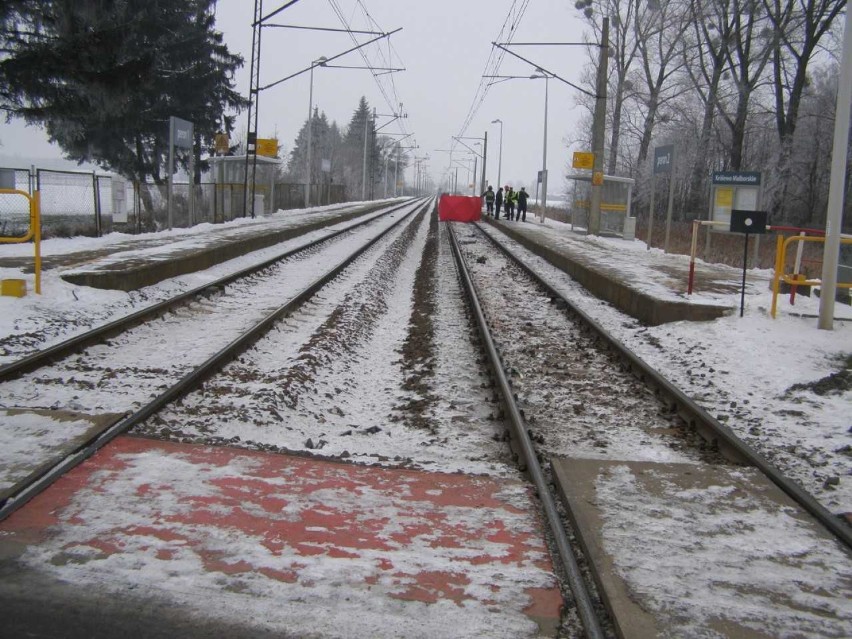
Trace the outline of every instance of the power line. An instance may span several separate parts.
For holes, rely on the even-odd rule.
[[[401,102],[396,91],[395,83],[391,74],[391,84],[395,100],[391,98],[386,88],[379,77],[385,75],[379,71],[369,58],[365,50],[358,49],[363,61],[370,71],[378,88],[388,107],[394,112],[398,110]],[[340,7],[338,0],[329,0],[329,3],[352,40],[357,44],[358,40],[350,24]],[[382,29],[371,15],[361,0],[357,0],[357,5],[353,8],[353,13],[360,7],[365,16],[368,23],[377,29]],[[383,67],[393,67],[392,61],[384,57],[382,49],[378,47],[382,62],[379,64]],[[403,133],[407,133],[404,126],[404,120],[400,120],[400,127]]]
[[[487,82],[484,76],[491,75],[497,75],[506,52],[492,44],[491,50],[485,64],[485,69],[481,75],[480,82],[465,120],[456,137],[463,137],[484,101],[492,83]],[[530,0],[513,0],[497,36],[492,42],[503,42],[511,43],[518,26],[525,13]],[[454,140],[451,148],[455,147]]]

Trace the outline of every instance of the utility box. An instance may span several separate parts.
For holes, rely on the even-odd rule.
[[[26,281],[23,279],[4,279],[0,281],[0,296],[24,297],[26,294]]]
[[[636,217],[625,217],[624,221],[623,232],[623,239],[631,241],[635,239],[636,223]]]

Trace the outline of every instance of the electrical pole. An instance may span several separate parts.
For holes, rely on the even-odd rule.
[[[599,62],[596,85],[596,101],[593,122],[592,148],[594,159],[589,214],[588,231],[589,235],[598,235],[600,231],[600,209],[602,196],[603,176],[603,162],[605,135],[607,78],[609,17],[604,17],[602,27]]]
[[[544,223],[546,214],[547,192],[547,143],[548,121],[548,102],[549,76],[545,74],[545,100],[544,117],[543,150],[542,168],[541,191],[541,199],[539,202],[541,212],[540,217],[540,222]]]
[[[395,165],[394,176],[394,197],[398,197],[398,173],[401,155],[400,144],[401,143],[397,142],[397,156]]]
[[[497,185],[499,189],[502,185],[502,153],[503,131],[503,123],[501,119],[496,119],[491,122],[500,124],[500,139],[498,155],[498,176]]]
[[[483,153],[483,159],[481,181],[480,194],[484,193],[486,189],[486,177],[487,155],[487,142],[488,138],[486,129],[484,134]]]
[[[362,201],[366,201],[367,166],[367,146],[369,118],[369,113],[365,113],[364,142],[363,157],[362,180]]]
[[[843,41],[837,96],[829,198],[828,204],[821,287],[818,329],[833,330],[834,306],[837,282],[841,230],[843,210],[850,114],[850,102],[852,102],[852,33],[847,12]]]

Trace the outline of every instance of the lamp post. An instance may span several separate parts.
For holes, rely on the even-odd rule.
[[[492,124],[497,123],[500,125],[500,138],[498,158],[498,177],[497,184],[498,188],[502,186],[501,176],[502,164],[502,152],[503,130],[503,121],[499,118],[492,121]]]
[[[327,60],[325,55],[312,62],[310,70],[309,107],[308,112],[307,151],[306,173],[305,196],[305,208],[310,207],[310,193],[312,174],[311,159],[312,161],[312,116],[313,104],[312,100],[313,88],[313,69],[317,66],[324,66]]]
[[[295,1],[290,2],[264,17],[262,15],[262,0],[255,0],[255,19],[253,26],[252,48],[249,99],[246,157],[244,184],[244,192],[248,195],[250,190],[250,206],[254,218],[254,205],[255,179],[257,159],[257,112],[260,92],[269,89],[306,72],[311,72],[316,64],[263,86],[259,86],[260,50],[260,37],[261,27],[272,26],[288,28],[293,25],[279,25],[261,24],[268,19],[293,5]],[[332,61],[380,40],[388,38],[402,29],[396,29],[388,33],[370,32],[375,37],[329,58],[323,58],[327,62]],[[323,30],[317,28],[307,27],[293,27],[314,30]],[[312,106],[309,104],[309,125]],[[251,167],[251,180],[249,180],[249,167]],[[305,172],[309,173],[310,169]]]
[[[472,180],[472,196],[477,196],[476,188],[477,174],[478,154],[474,154],[474,166]],[[476,142],[472,145],[475,147],[479,146],[479,147],[483,146],[481,142]],[[484,179],[484,169],[483,171],[483,181]],[[485,163],[483,158],[483,165]]]
[[[539,204],[541,208],[540,222],[544,222],[545,216],[547,181],[547,135],[548,113],[548,102],[549,80],[554,77],[562,79],[550,72],[540,67],[536,67],[533,75],[527,76],[503,75],[487,75],[482,77],[494,79],[494,84],[508,80],[519,79],[545,79],[544,129],[543,138],[543,156],[541,177],[542,183],[541,191],[542,195]],[[501,124],[501,147],[502,145],[502,122]],[[500,122],[500,119],[492,121],[493,123]]]
[[[402,147],[401,144],[402,140],[414,134],[409,134],[397,141],[397,159],[395,167],[395,174],[394,178],[395,182],[394,193],[394,197],[398,197],[399,177],[399,166],[401,162],[401,150],[404,148],[408,150],[416,150],[420,146],[415,143],[406,147]]]
[[[391,73],[404,70],[404,69],[384,67],[333,65],[327,63],[340,55],[329,59],[324,56],[313,62],[309,69],[311,76],[309,98],[308,158],[308,167],[306,171],[308,184],[306,184],[306,208],[308,204],[310,183],[310,174],[312,115],[313,68],[316,66],[322,66],[326,68],[353,69],[359,69],[370,70],[374,72],[379,70]],[[362,188],[362,200],[366,200],[367,172],[367,145],[369,134],[368,126],[370,122],[369,114],[365,119],[364,136],[363,165]],[[375,129],[376,112],[374,107],[372,116],[373,128]]]
[[[602,189],[603,183],[603,159],[605,139],[607,87],[607,72],[609,40],[609,17],[604,17],[602,23],[600,50],[596,82],[595,108],[593,115],[592,142],[592,151],[594,155],[594,161],[591,191],[589,201],[589,210],[588,233],[595,236],[600,234]]]
[[[537,68],[535,74],[531,75],[531,79],[545,78],[545,84],[544,122],[543,145],[542,173],[541,182],[541,199],[539,203],[541,212],[540,217],[540,222],[543,223],[545,219],[545,215],[547,196],[547,140],[548,118],[548,89],[550,76],[540,68]]]

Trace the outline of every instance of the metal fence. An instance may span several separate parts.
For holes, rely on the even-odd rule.
[[[24,196],[5,196],[0,201],[0,237],[24,237],[28,232],[30,221],[29,203]],[[2,188],[22,191],[32,193],[32,186],[30,182],[30,171],[26,169],[6,168],[8,169],[0,169],[3,173],[2,178]]]
[[[132,182],[90,172],[59,171],[46,169],[0,169],[6,182],[14,184],[14,188],[31,193],[38,189],[41,194],[42,237],[98,236],[114,231],[137,233],[155,231],[171,227],[188,227],[202,223],[221,223],[245,216],[250,212],[243,184],[204,183],[192,185],[186,183],[173,185],[172,214],[169,220],[166,185]],[[279,209],[303,208],[305,204],[304,184],[275,183],[274,187],[257,184],[255,190],[255,215],[268,214]],[[0,208],[0,235],[11,237],[25,234],[29,222],[28,213],[23,207],[8,203]],[[311,203],[316,206],[346,202],[345,186],[341,184],[312,184]],[[190,202],[190,188],[194,189],[194,202]]]

